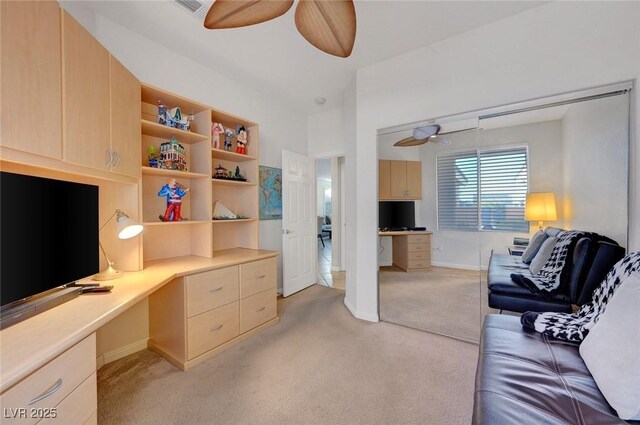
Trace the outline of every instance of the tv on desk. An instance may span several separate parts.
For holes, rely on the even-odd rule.
[[[387,229],[386,230],[411,228],[415,227],[415,203],[412,201],[379,201],[379,230]]]
[[[99,224],[99,186],[50,179],[4,172],[0,172],[0,305],[4,307],[16,304],[38,294],[94,274],[99,271],[99,244],[98,240]]]

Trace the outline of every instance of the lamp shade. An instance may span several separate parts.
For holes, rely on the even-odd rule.
[[[121,239],[128,239],[136,236],[142,232],[143,226],[133,220],[123,212],[119,211],[116,219],[117,223],[117,227],[118,237]]]
[[[556,204],[555,199],[555,193],[541,193],[530,193],[526,195],[525,216],[525,220],[530,221],[553,221],[557,220]]]

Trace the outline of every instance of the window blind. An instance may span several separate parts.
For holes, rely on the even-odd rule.
[[[528,184],[528,163],[526,147],[472,151],[437,155],[438,194],[438,229],[476,231],[508,231],[527,232],[530,226],[524,219],[524,208]]]

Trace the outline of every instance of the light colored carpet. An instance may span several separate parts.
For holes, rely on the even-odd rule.
[[[479,341],[482,318],[486,314],[495,311],[486,307],[487,301],[486,289],[481,291],[481,285],[487,286],[485,282],[480,283],[480,272],[447,268],[435,267],[430,271],[407,273],[394,268],[383,267],[379,273],[380,291],[380,318],[385,321],[415,328],[439,333],[475,342]]]
[[[370,323],[354,319],[343,305],[344,292],[317,285],[278,302],[281,323],[259,335],[249,339],[186,372],[182,372],[154,353],[145,350],[104,366],[98,373],[98,418],[101,425],[126,424],[375,424],[469,424],[471,416],[478,346],[386,323]]]

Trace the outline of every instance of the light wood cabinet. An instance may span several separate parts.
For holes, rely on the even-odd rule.
[[[391,199],[391,189],[390,162],[392,161],[386,160],[379,160],[379,167],[378,171],[379,179],[379,199]]]
[[[108,169],[113,159],[110,148],[110,56],[108,51],[98,42],[74,19],[68,13],[63,12],[62,28],[63,62],[62,74],[63,82],[63,121],[64,155],[65,161],[94,168]]]
[[[0,6],[1,22],[0,26],[1,36],[0,107],[1,113],[0,142],[3,146],[56,159],[62,159],[62,118],[60,106],[61,92],[61,24],[60,9],[57,2],[31,1],[1,1]]]
[[[417,235],[401,235],[393,236],[393,265],[405,271],[414,271],[429,270],[431,267],[431,251],[430,234],[421,234]]]
[[[379,160],[379,200],[418,200],[422,199],[422,161]]]
[[[111,125],[111,149],[115,158],[111,165],[112,171],[137,178],[140,174],[141,153],[140,146],[140,120],[141,116],[140,101],[140,89],[141,85],[138,79],[130,72],[114,57],[110,55]]]
[[[177,366],[185,370],[207,359],[233,344],[259,331],[263,328],[277,322],[276,263],[275,256],[264,259],[243,263],[210,271],[195,274],[176,279],[149,296],[150,337],[149,347],[161,354]]]
[[[66,351],[10,389],[0,396],[0,401],[5,411],[2,423],[26,425],[35,423],[58,424],[85,423],[97,409],[96,366],[96,341],[94,333]],[[42,418],[28,414],[32,408],[46,414],[47,410],[55,409],[55,414],[48,418]],[[26,409],[26,417],[6,417],[10,408],[12,412],[17,412],[21,409]]]

